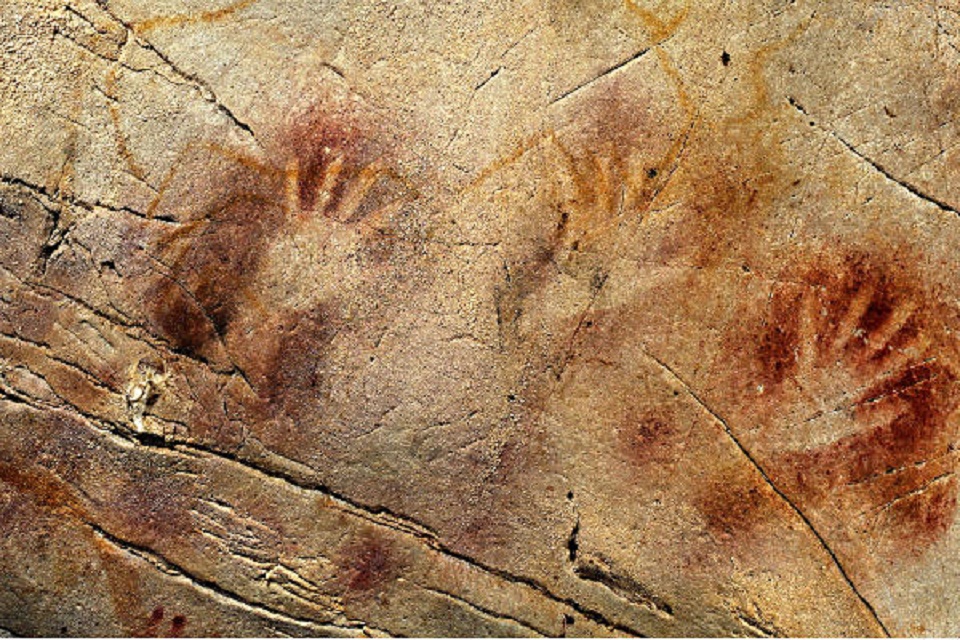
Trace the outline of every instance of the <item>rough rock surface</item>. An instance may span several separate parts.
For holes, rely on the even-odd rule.
[[[3,0],[0,11],[0,632],[15,635],[955,635],[960,633],[960,528],[956,525],[960,348],[960,1],[527,0],[450,3],[308,0]]]

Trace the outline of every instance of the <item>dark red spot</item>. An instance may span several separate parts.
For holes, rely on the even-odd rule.
[[[140,633],[135,634],[140,637],[158,637],[159,633],[159,627],[165,615],[165,611],[163,606],[157,606],[151,613],[147,620],[146,624]]]
[[[187,618],[183,615],[175,615],[171,621],[170,632],[170,637],[181,637],[187,624]]]

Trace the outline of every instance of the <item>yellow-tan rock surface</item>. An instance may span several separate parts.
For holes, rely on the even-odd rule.
[[[239,0],[5,0],[0,6],[0,629],[10,635],[823,636],[960,634],[960,530],[956,522],[960,387],[960,5],[954,0],[852,1],[526,0],[471,3]]]

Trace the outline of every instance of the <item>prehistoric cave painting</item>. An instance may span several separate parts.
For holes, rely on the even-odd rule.
[[[407,183],[382,159],[383,150],[368,140],[348,118],[309,116],[306,123],[292,127],[283,157],[276,160],[254,158],[219,146],[197,145],[187,150],[164,182],[149,215],[176,221],[174,228],[156,237],[147,251],[156,277],[144,296],[150,323],[179,352],[242,373],[267,407],[292,409],[323,393],[323,350],[348,321],[336,291],[342,284],[369,285],[391,270],[399,248],[405,241],[392,219],[415,195]],[[357,267],[336,281],[324,278],[323,266],[347,261]],[[199,164],[203,169],[199,183],[195,173]]]
[[[674,7],[672,13],[668,2],[665,8],[662,3],[652,3],[641,0],[624,0],[625,7],[639,19],[645,30],[657,46],[674,35],[687,18],[690,7],[689,2],[683,2],[679,8]]]
[[[522,492],[516,485],[529,482],[529,468],[554,465],[541,420],[575,354],[580,336],[591,331],[593,307],[606,282],[609,259],[624,237],[630,237],[654,206],[675,171],[695,120],[683,88],[672,74],[669,61],[652,56],[627,71],[611,74],[558,100],[551,126],[531,138],[517,151],[483,171],[471,188],[485,189],[517,174],[535,181],[533,200],[503,214],[503,279],[493,286],[502,351],[522,364],[509,396],[512,426],[483,488],[483,501],[504,505],[503,513],[526,508],[513,503]],[[468,518],[463,528],[470,549],[492,547],[507,538],[526,536],[510,519],[491,520],[483,510]],[[661,90],[669,99],[664,106],[645,90],[648,73],[663,78]]]
[[[169,618],[169,623],[164,606],[157,606],[151,613],[142,631],[135,636],[140,637],[154,638],[159,637],[170,637],[175,638],[183,635],[187,626],[187,616],[180,614],[176,614]]]
[[[769,305],[745,349],[749,357],[743,401],[750,406],[755,424],[749,425],[743,439],[753,441],[772,478],[811,520],[861,539],[884,557],[921,554],[942,538],[954,522],[957,506],[956,447],[960,393],[953,316],[909,271],[895,261],[884,262],[869,254],[855,254],[799,272],[793,281],[776,283],[770,292]]]
[[[125,630],[152,635],[246,627],[145,587],[139,576],[215,587],[218,608],[231,591],[267,609],[327,621],[349,612],[398,634],[437,627],[459,631],[455,611],[470,611],[475,629],[515,606],[536,619],[545,603],[564,606],[527,630],[548,635],[596,621],[605,633],[714,632],[732,615],[757,636],[795,632],[794,613],[831,614],[778,587],[787,582],[827,595],[837,618],[852,618],[819,565],[818,533],[848,567],[865,561],[845,544],[853,537],[892,555],[919,557],[941,542],[956,517],[954,319],[918,274],[878,251],[789,268],[805,231],[840,219],[833,194],[795,188],[793,168],[828,188],[851,185],[850,175],[825,169],[827,121],[812,127],[784,99],[820,59],[785,50],[790,67],[768,88],[762,66],[785,22],[772,19],[788,2],[713,10],[684,0],[613,0],[629,19],[595,39],[580,27],[598,9],[570,1],[560,40],[541,16],[462,14],[466,30],[483,34],[474,58],[442,49],[446,30],[431,16],[421,34],[408,16],[332,12],[318,25],[254,0],[220,0],[203,12],[139,19],[136,6],[98,3],[125,16],[90,49],[110,75],[81,74],[108,102],[99,127],[83,95],[63,92],[84,135],[98,163],[118,154],[117,176],[76,175],[69,159],[58,186],[31,187],[46,200],[92,198],[79,217],[63,206],[36,217],[41,281],[22,280],[4,309],[5,355],[18,365],[3,375],[12,402],[44,408],[51,424],[42,448],[14,457],[54,475],[6,469],[17,494],[47,488],[41,507],[87,523],[105,548],[102,572],[121,576],[108,589]],[[422,165],[402,163],[371,124],[328,103],[297,122],[280,122],[290,105],[268,103],[314,63],[402,119]],[[459,206],[471,162],[509,144],[496,128],[501,117],[533,142],[485,175],[491,196]],[[452,65],[447,73],[421,74],[382,55],[401,31]],[[326,50],[284,50],[277,67],[251,52],[279,31],[294,48],[306,24],[311,46],[333,37],[345,75],[324,61]],[[445,605],[424,614],[405,599],[429,562]],[[57,149],[43,117],[36,142],[12,151],[12,171],[29,178],[31,148]],[[428,235],[448,209],[467,215],[482,210],[449,244]],[[88,366],[81,327],[110,327],[101,364]],[[86,444],[57,424],[72,404],[95,428]],[[464,107],[456,81],[497,65]],[[192,134],[219,141],[190,143],[165,176],[166,164]],[[770,297],[736,315],[752,292],[770,286]],[[13,434],[42,433],[14,412]],[[439,198],[420,202],[404,174]],[[820,17],[828,29],[848,31],[849,22]],[[269,26],[258,42],[231,37]],[[207,33],[201,26],[234,17],[239,21]],[[851,214],[844,247],[863,223]],[[515,42],[504,20],[529,30]],[[308,84],[293,100],[309,103],[315,89]],[[744,381],[741,396],[730,398],[733,376]],[[442,146],[449,135],[476,150]],[[525,107],[513,112],[505,82]],[[779,566],[764,551],[785,548]],[[869,599],[881,591],[856,580]],[[403,279],[426,293],[398,290]],[[896,107],[888,118],[917,115]],[[783,544],[791,533],[809,545]]]
[[[494,166],[495,171],[505,170],[510,163],[524,164],[538,157],[539,226],[532,232],[538,243],[533,248],[507,258],[507,278],[498,292],[501,327],[510,330],[529,300],[538,305],[538,295],[556,285],[558,278],[571,277],[586,283],[595,297],[606,277],[605,262],[651,213],[677,168],[696,121],[695,109],[668,55],[651,55],[650,59],[632,63],[639,66],[612,73],[559,99],[553,127],[534,137],[521,152]],[[666,101],[661,105],[644,86],[646,73],[659,76]],[[569,338],[579,329],[585,308],[569,317],[560,335]],[[522,340],[537,340],[537,336],[525,335]]]

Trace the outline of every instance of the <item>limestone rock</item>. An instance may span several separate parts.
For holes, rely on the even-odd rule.
[[[6,0],[0,8],[0,632],[12,635],[283,635],[588,636],[955,635],[960,633],[957,504],[960,259],[960,3],[886,2],[555,0],[473,3],[234,0]]]

